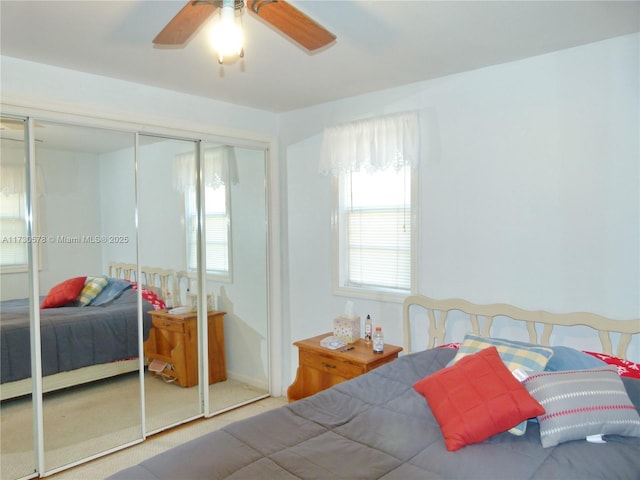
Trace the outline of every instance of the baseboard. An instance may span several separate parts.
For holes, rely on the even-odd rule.
[[[249,385],[255,388],[267,391],[269,391],[269,383],[266,381],[260,381],[252,377],[250,377],[228,370],[227,371],[227,378],[241,382]]]

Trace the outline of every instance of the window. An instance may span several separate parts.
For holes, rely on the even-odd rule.
[[[412,291],[412,235],[411,166],[405,166],[398,170],[392,167],[376,172],[346,172],[339,176],[338,211],[338,233],[337,231],[339,288],[356,289],[367,291],[380,291],[405,295]]]
[[[228,216],[226,187],[222,185],[216,188],[205,187],[205,201],[204,210],[206,269],[207,275],[211,275],[225,277],[229,277],[229,216]],[[187,219],[187,261],[188,269],[193,271],[197,270],[197,224],[196,197],[195,192],[191,188],[187,194]]]
[[[418,155],[418,119],[416,113],[407,113],[357,122],[325,130],[320,171],[333,173],[335,190],[334,223],[334,292],[339,294],[397,301],[415,290],[417,268],[415,255],[416,229],[414,225],[416,191],[415,187]]]
[[[28,262],[26,192],[26,172],[24,164],[6,164],[0,165],[0,243],[0,266],[4,272],[11,271],[22,271],[26,269]],[[13,152],[3,151],[3,157],[10,157]],[[22,156],[22,150],[17,155]]]
[[[205,244],[204,248],[206,271],[207,276],[216,276],[218,280],[227,281],[231,280],[230,202],[230,185],[238,183],[237,167],[234,148],[228,145],[205,149],[203,168],[205,195],[203,210],[204,216]],[[176,188],[185,193],[186,229],[186,252],[187,270],[196,271],[198,267],[197,248],[198,242],[196,196],[196,179],[195,158],[192,152],[176,156],[173,175]]]
[[[0,228],[1,236],[0,265],[3,270],[12,269],[21,269],[26,268],[27,262],[27,243],[26,202],[25,193],[0,193]]]
[[[346,236],[342,240],[344,260],[343,264],[348,265],[344,283],[349,286],[388,289],[408,292],[411,288],[411,167],[403,167],[398,173],[392,168],[373,173],[351,172],[343,176],[342,196],[344,203],[342,210],[344,228],[342,234]]]

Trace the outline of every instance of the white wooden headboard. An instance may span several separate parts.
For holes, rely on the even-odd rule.
[[[107,266],[107,275],[111,277],[119,278],[132,281],[138,281],[142,285],[153,287],[160,290],[160,295],[165,301],[170,298],[173,307],[188,305],[189,300],[186,295],[190,292],[196,293],[194,276],[184,271],[175,272],[174,270],[143,266],[141,268],[139,281],[137,278],[138,272],[138,268],[137,264],[114,262],[109,262]]]
[[[615,355],[621,358],[627,358],[627,351],[633,335],[640,334],[640,319],[622,320],[615,320],[591,313],[567,313],[555,314],[543,311],[529,311],[505,304],[479,305],[460,299],[436,300],[420,295],[406,297],[403,304],[404,351],[409,354],[412,348],[411,309],[415,306],[426,309],[428,317],[428,340],[426,348],[431,348],[445,343],[447,314],[454,310],[467,314],[470,322],[470,331],[483,336],[490,336],[494,318],[502,316],[525,323],[530,342],[549,346],[550,338],[555,326],[586,326],[596,330],[604,353],[613,354],[611,334],[616,333],[620,334]],[[537,325],[542,325],[542,334],[538,341]],[[479,318],[483,318],[481,329]]]

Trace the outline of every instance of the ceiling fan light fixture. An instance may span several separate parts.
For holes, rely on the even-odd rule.
[[[236,18],[236,14],[234,4],[234,0],[224,0],[220,12],[220,18],[212,26],[209,37],[210,43],[217,55],[219,63],[223,64],[224,58],[236,55],[242,57],[244,52],[243,50],[244,38],[240,17]]]

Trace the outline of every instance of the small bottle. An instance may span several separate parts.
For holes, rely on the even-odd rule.
[[[365,318],[364,333],[364,339],[366,344],[370,344],[372,341],[372,335],[373,331],[372,322],[370,315],[367,315],[366,320]]]
[[[384,349],[384,340],[382,331],[381,327],[376,327],[375,332],[373,335],[373,353],[376,354],[382,354]]]

